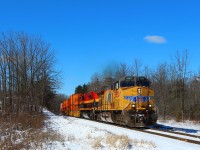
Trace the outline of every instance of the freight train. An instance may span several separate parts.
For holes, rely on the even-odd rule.
[[[154,99],[154,90],[150,86],[150,81],[146,78],[142,76],[126,76],[115,82],[109,88],[105,90],[100,92],[101,93],[92,92],[85,94],[73,94],[66,100],[61,103],[60,111],[65,115],[69,116],[78,117],[101,121],[123,125],[131,127],[145,127],[149,125],[153,125],[156,123],[158,115],[158,110],[155,104]]]

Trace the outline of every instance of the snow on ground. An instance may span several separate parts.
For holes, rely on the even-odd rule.
[[[157,123],[166,125],[175,127],[180,128],[185,127],[183,128],[193,129],[200,130],[200,124],[199,124],[196,122],[187,120],[183,122],[177,122],[174,120],[165,120],[167,121],[162,120],[158,120],[158,122]]]
[[[87,120],[80,119],[72,117],[61,116],[57,116],[47,111],[44,111],[45,114],[49,116],[46,122],[47,127],[49,130],[53,130],[63,135],[64,139],[62,142],[56,142],[52,145],[51,149],[64,150],[64,149],[77,150],[99,149],[105,150],[128,149],[145,150],[150,149],[161,150],[178,149],[191,150],[195,150],[200,149],[200,145],[195,144],[191,144],[186,142],[175,140],[159,136],[153,135],[132,130],[105,124]]]
[[[192,134],[200,136],[200,123],[192,121],[187,120],[183,122],[177,122],[174,120],[158,120],[157,123],[158,125],[162,125],[162,128],[167,130],[168,129],[173,130],[171,131],[181,132],[185,133]]]

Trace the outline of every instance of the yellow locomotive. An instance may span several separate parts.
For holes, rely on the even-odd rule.
[[[157,120],[158,112],[157,108],[154,101],[154,91],[150,87],[150,82],[147,78],[140,76],[126,76],[117,81],[112,84],[110,88],[105,90],[100,93],[91,92],[87,94],[78,94],[79,98],[77,104],[76,110],[78,115],[75,117],[80,117],[112,123],[123,125],[126,125],[132,127],[143,127],[155,124]],[[67,107],[67,110],[61,107],[61,112],[67,112],[64,114],[71,114],[68,112],[73,111],[74,106],[72,107]],[[72,99],[70,95],[70,101]]]

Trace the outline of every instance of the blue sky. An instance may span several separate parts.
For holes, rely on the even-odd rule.
[[[157,64],[165,62],[170,62],[170,58],[178,50],[180,51],[188,49],[190,56],[190,64],[191,70],[197,72],[200,68],[200,0],[194,0],[122,0],[70,0],[0,0],[0,32],[15,31],[23,31],[30,34],[39,35],[45,40],[50,43],[52,47],[55,51],[57,62],[56,66],[62,70],[62,80],[63,84],[59,92],[66,94],[72,94],[76,86],[80,84],[87,83],[95,72],[100,72],[107,65],[114,62],[122,62],[131,65],[135,59],[140,59],[144,65],[147,65],[153,68],[157,66]]]

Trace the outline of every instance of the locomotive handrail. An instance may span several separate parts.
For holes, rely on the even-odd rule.
[[[159,110],[155,103],[154,102],[154,106],[156,109],[156,113],[159,114]]]
[[[124,116],[124,111],[131,103],[131,101],[123,108],[122,113]]]

